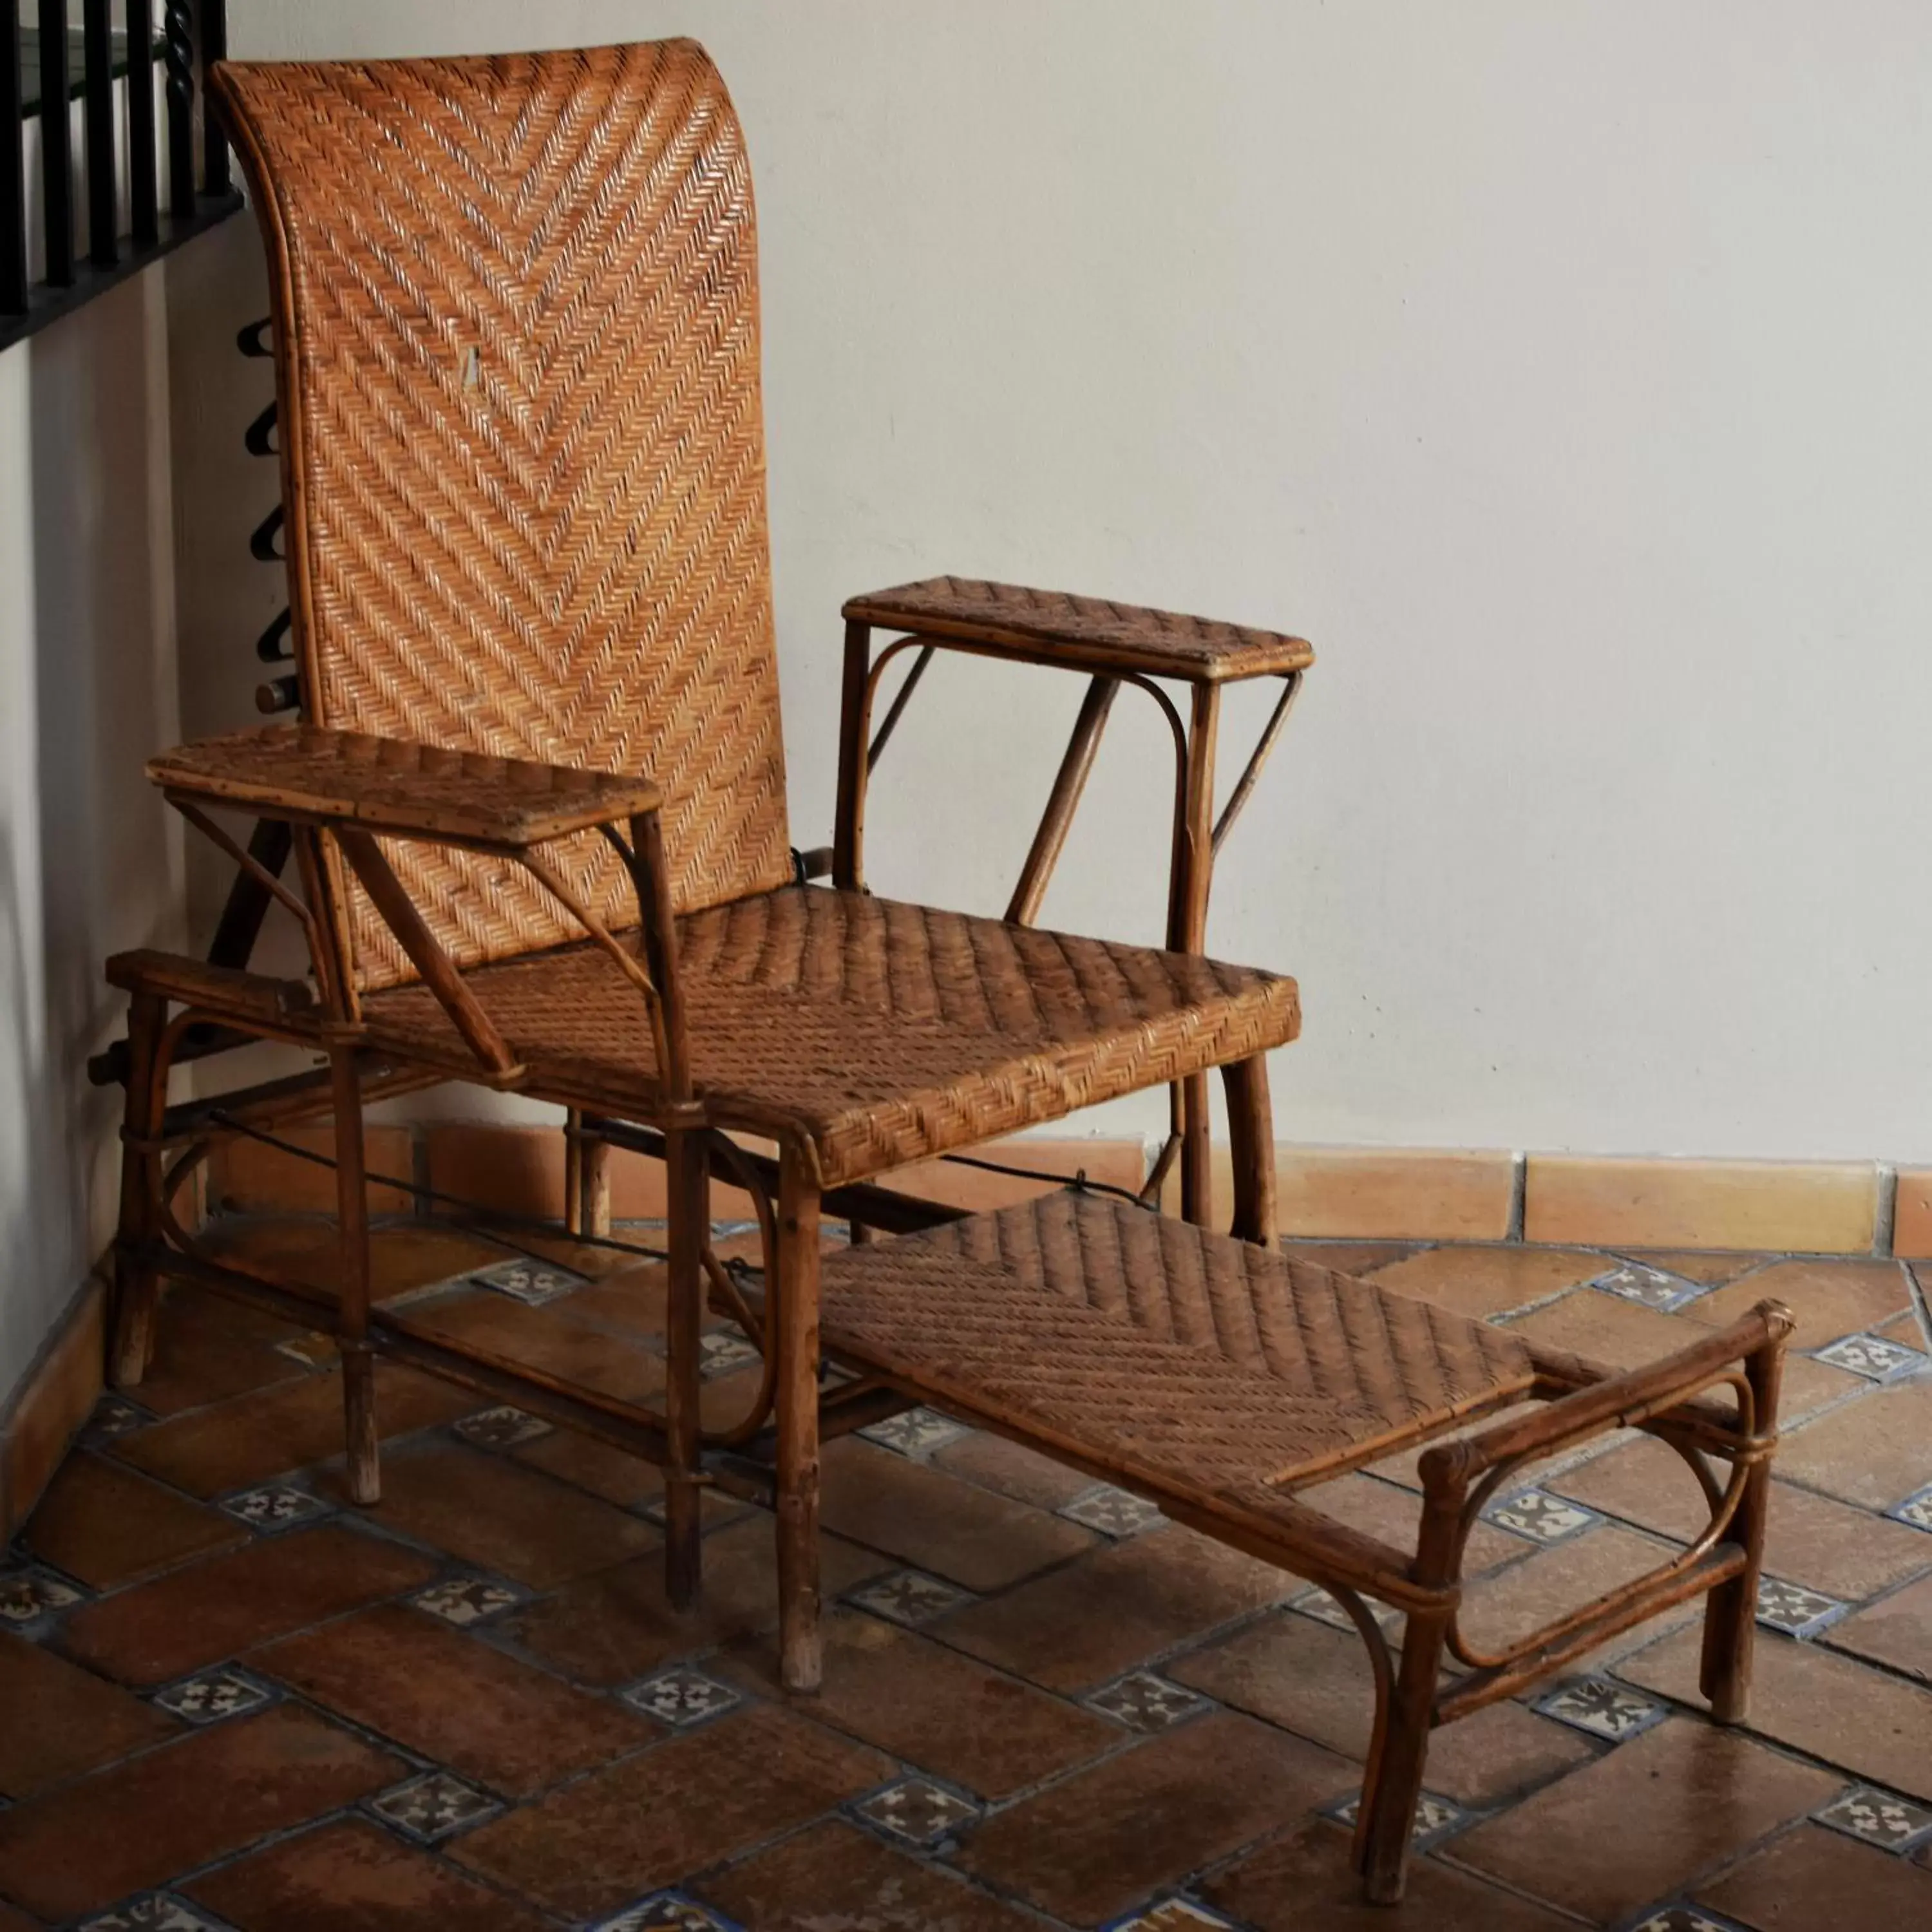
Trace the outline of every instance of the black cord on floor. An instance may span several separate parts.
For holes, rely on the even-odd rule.
[[[1084,1169],[1078,1169],[1070,1179],[1064,1174],[1017,1167],[964,1154],[953,1154],[940,1156],[940,1160],[984,1171],[1051,1184],[1076,1192],[1090,1192],[1111,1195],[1134,1205],[1150,1209],[1152,1206],[1131,1190],[1090,1179]]]

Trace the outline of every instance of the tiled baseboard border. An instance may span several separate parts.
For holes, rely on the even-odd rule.
[[[1282,1232],[1304,1238],[1502,1241],[1585,1246],[1932,1257],[1932,1168],[1892,1168],[1880,1162],[1805,1162],[1515,1153],[1509,1150],[1311,1146],[1282,1142],[1276,1154]],[[370,1128],[370,1169],[517,1214],[554,1217],[562,1212],[565,1144],[556,1130],[470,1121]],[[330,1211],[334,1205],[332,1174],[256,1143],[237,1140],[220,1149],[209,1166],[210,1204],[254,1211]],[[1042,1138],[1001,1143],[978,1150],[992,1160],[1069,1175],[1082,1167],[1096,1180],[1138,1186],[1147,1155],[1138,1140]],[[1028,1185],[950,1163],[925,1162],[896,1177],[904,1186],[976,1209],[1000,1204],[1030,1190]],[[664,1212],[658,1164],[618,1152],[611,1159],[613,1213],[620,1220],[654,1220]],[[372,1184],[373,1211],[407,1212],[406,1195]],[[329,1151],[327,1128],[299,1129],[290,1136],[319,1153]],[[1215,1149],[1216,1200],[1229,1198],[1227,1150]],[[738,1204],[721,1189],[716,1211],[728,1217]]]

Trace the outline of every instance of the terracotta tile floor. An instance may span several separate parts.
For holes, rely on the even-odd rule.
[[[826,1691],[789,1701],[776,1688],[770,1520],[722,1496],[710,1508],[705,1605],[680,1616],[662,1595],[653,1470],[394,1366],[384,1368],[385,1499],[368,1511],[346,1504],[333,1454],[340,1404],[327,1341],[182,1290],[168,1304],[151,1382],[103,1406],[0,1569],[0,1929],[268,1932],[798,1928],[800,1932],[1015,1932],[1047,1927],[1538,1932],[1566,1925],[1791,1932],[1932,1924],[1932,1359],[1915,1283],[1891,1263],[1299,1243],[1413,1293],[1622,1361],[1673,1346],[1770,1291],[1799,1314],[1792,1424],[1779,1467],[1752,1724],[1712,1727],[1696,1693],[1696,1624],[1682,1612],[1624,1637],[1564,1682],[1438,1733],[1408,1901],[1393,1911],[1359,1904],[1340,1821],[1357,1790],[1371,1712],[1365,1658],[1318,1594],[1010,1445],[920,1411],[827,1450]],[[448,1232],[398,1224],[379,1235],[385,1296],[416,1295],[442,1327],[632,1395],[660,1386],[661,1283],[652,1266],[564,1249],[548,1276],[478,1285],[502,1251]],[[1480,1632],[1508,1632],[1651,1563],[1698,1526],[1688,1475],[1654,1442],[1612,1440],[1492,1510],[1471,1540]],[[1414,1518],[1413,1461],[1397,1460],[1319,1493],[1336,1516],[1397,1537]],[[296,1219],[224,1222],[219,1239],[326,1274],[326,1227]],[[706,1404],[722,1414],[754,1380],[721,1329]]]

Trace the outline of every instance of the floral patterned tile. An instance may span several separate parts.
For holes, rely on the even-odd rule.
[[[1626,1261],[1586,1285],[1662,1312],[1673,1312],[1709,1291],[1706,1286],[1659,1269]]]
[[[1549,1492],[1533,1487],[1490,1502],[1480,1513],[1484,1520],[1534,1542],[1546,1545],[1562,1540],[1602,1520],[1594,1512]]]
[[[1570,1680],[1533,1702],[1532,1709],[1592,1735],[1618,1743],[1652,1726],[1669,1714],[1667,1706],[1604,1677],[1585,1677]]]
[[[22,1628],[82,1601],[82,1592],[51,1572],[35,1565],[0,1569],[0,1625]]]
[[[1869,1786],[1857,1786],[1847,1790],[1831,1804],[1812,1814],[1814,1821],[1892,1852],[1904,1852],[1932,1838],[1932,1810],[1891,1793]]]
[[[211,1724],[260,1708],[273,1700],[274,1692],[248,1674],[232,1669],[202,1672],[154,1694],[150,1701],[196,1726]]]
[[[742,1692],[688,1666],[678,1666],[662,1671],[620,1692],[620,1700],[638,1711],[674,1727],[688,1729],[734,1708],[744,1701]]]
[[[909,1456],[922,1456],[971,1433],[968,1426],[932,1408],[919,1406],[857,1430],[860,1436]]]
[[[472,1625],[526,1600],[525,1593],[503,1583],[481,1576],[459,1576],[441,1581],[415,1594],[410,1600],[417,1607],[461,1628]]]
[[[1844,1616],[1851,1606],[1816,1592],[1778,1579],[1761,1576],[1757,1588],[1756,1618],[1760,1623],[1796,1638],[1808,1640]]]
[[[1714,1915],[1702,1908],[1682,1904],[1669,1904],[1652,1908],[1630,1927],[1629,1932],[1747,1932],[1734,1922]]]
[[[612,1917],[597,1922],[590,1932],[745,1932],[738,1923],[701,1904],[681,1892],[669,1890],[656,1892]]]
[[[1084,1706],[1137,1732],[1150,1734],[1169,1728],[1214,1707],[1208,1699],[1145,1670],[1132,1672],[1082,1699]]]
[[[1814,1358],[1876,1382],[1886,1382],[1926,1366],[1929,1358],[1922,1352],[1883,1338],[1865,1334],[1853,1334],[1812,1352]]]
[[[1136,1494],[1112,1485],[1101,1484],[1086,1491],[1057,1510],[1059,1516],[1112,1538],[1123,1540],[1161,1526],[1167,1519],[1156,1505]]]
[[[512,1406],[502,1406],[485,1409],[459,1419],[452,1425],[455,1432],[476,1447],[492,1450],[507,1450],[552,1433],[551,1423]]]
[[[1191,1900],[1177,1897],[1158,1902],[1108,1922],[1100,1932],[1239,1932],[1238,1923]]]
[[[464,1278],[470,1284],[499,1293],[530,1306],[543,1305],[569,1293],[583,1285],[585,1277],[556,1264],[524,1258],[514,1258],[471,1273]]]
[[[123,1395],[111,1394],[103,1396],[97,1403],[82,1432],[84,1439],[92,1442],[110,1440],[146,1426],[156,1419],[151,1413]]]
[[[178,1898],[163,1892],[153,1892],[125,1901],[106,1912],[82,1921],[77,1932],[223,1932],[218,1922],[206,1916]]]
[[[912,1628],[925,1625],[976,1599],[968,1592],[923,1573],[908,1569],[888,1574],[848,1594],[847,1602],[893,1622]]]
[[[1433,1846],[1468,1823],[1471,1815],[1444,1798],[1425,1791],[1418,1798],[1410,1836],[1411,1848],[1419,1850]],[[1325,1814],[1350,1827],[1354,1826],[1360,1808],[1359,1793],[1325,1809]]]
[[[1326,1589],[1316,1586],[1292,1599],[1289,1606],[1298,1612],[1337,1628],[1354,1631],[1356,1624],[1338,1600]],[[1401,1613],[1392,1606],[1374,1599],[1365,1598],[1362,1600],[1379,1627],[1389,1630],[1400,1618]]]
[[[758,1363],[763,1359],[759,1350],[741,1328],[733,1324],[707,1331],[700,1336],[700,1375],[706,1380],[717,1378]]]
[[[1911,1495],[1886,1513],[1892,1519],[1932,1533],[1932,1484],[1929,1484]]]
[[[334,1505],[310,1492],[291,1485],[272,1485],[242,1492],[223,1500],[219,1507],[232,1516],[260,1533],[271,1534],[308,1523],[332,1513]]]
[[[907,1778],[850,1805],[851,1814],[902,1843],[922,1850],[932,1849],[980,1816],[980,1807],[965,1796],[919,1775]]]
[[[414,1841],[424,1844],[436,1843],[500,1813],[504,1806],[484,1792],[445,1772],[434,1771],[411,1778],[368,1800],[368,1808],[386,1823]]]

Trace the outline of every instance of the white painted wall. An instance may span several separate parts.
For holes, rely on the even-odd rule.
[[[84,1065],[122,1027],[123,1002],[101,977],[104,956],[130,946],[178,944],[182,938],[181,841],[152,806],[142,761],[178,730],[169,405],[163,280],[152,270],[0,355],[0,1411],[111,1235],[118,1172],[118,1094],[89,1088]]]
[[[946,568],[1094,590],[1305,631],[1323,654],[1278,763],[1227,856],[1212,920],[1216,950],[1298,974],[1307,1032],[1276,1069],[1277,1124],[1294,1139],[1820,1156],[1932,1155],[1932,1036],[1918,990],[1932,910],[1916,881],[1918,754],[1932,691],[1924,247],[1932,196],[1932,16],[1911,0],[558,0],[538,10],[513,0],[256,0],[232,10],[236,52],[262,57],[472,50],[696,33],[720,60],[749,130],[763,223],[772,496],[796,837],[814,843],[829,826],[839,600],[851,590]],[[1016,865],[1078,691],[1049,675],[957,661],[937,667],[881,775],[870,867],[878,888],[995,910]],[[202,442],[184,443],[184,635],[196,641],[184,706],[191,723],[244,715],[248,639],[276,598],[224,562],[260,508],[262,476],[232,454],[254,375],[236,364]],[[1126,699],[1047,912],[1056,924],[1154,937],[1166,782],[1162,739]],[[226,322],[260,302],[249,246],[230,239],[205,300]],[[1229,738],[1260,722],[1262,694],[1236,694]]]

